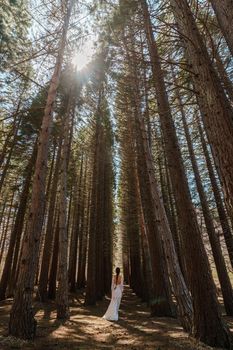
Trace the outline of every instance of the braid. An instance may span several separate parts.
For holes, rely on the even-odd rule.
[[[120,273],[120,269],[118,266],[116,269],[116,284],[117,286],[118,277]]]

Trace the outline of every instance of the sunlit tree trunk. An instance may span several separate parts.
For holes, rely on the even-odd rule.
[[[10,316],[9,329],[9,333],[14,336],[25,339],[34,339],[36,332],[36,321],[34,318],[34,312],[32,306],[32,301],[34,289],[34,282],[38,260],[38,256],[40,243],[41,231],[43,223],[45,186],[47,171],[47,166],[50,132],[51,134],[53,105],[55,100],[62,64],[71,12],[73,5],[73,0],[68,6],[65,16],[55,67],[50,84],[42,123],[42,127],[39,138],[37,158],[35,167],[35,171],[32,188],[32,195],[29,219],[27,230],[24,240],[20,269],[20,275],[18,281],[17,288]]]

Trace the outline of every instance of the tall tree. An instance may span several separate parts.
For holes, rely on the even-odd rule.
[[[233,151],[233,131],[232,108],[226,96],[220,81],[215,71],[207,50],[194,19],[193,15],[187,1],[183,0],[180,1],[172,0],[170,2],[173,10],[180,34],[184,43],[186,56],[192,72],[192,78],[195,86],[195,90],[199,92],[199,100],[204,109],[203,119],[208,136],[221,176],[225,197],[229,210],[229,215],[233,217],[233,205],[232,201],[233,195],[233,165],[231,159],[231,155]]]
[[[214,10],[220,27],[223,33],[231,53],[233,56],[233,35],[232,31],[233,23],[233,1],[231,0],[224,0],[220,1],[214,0],[210,0],[211,3]]]
[[[24,240],[23,252],[21,260],[20,276],[10,316],[9,329],[9,334],[25,339],[33,339],[36,332],[36,321],[34,318],[34,313],[32,307],[32,302],[34,287],[34,283],[38,259],[39,248],[42,224],[43,224],[44,204],[45,182],[47,171],[47,165],[49,138],[51,130],[53,105],[55,100],[62,64],[70,18],[73,5],[73,1],[66,5],[66,9],[60,43],[55,66],[48,93],[48,97],[46,103],[39,140],[35,171],[32,188],[32,194],[31,205],[27,230]]]
[[[58,285],[56,297],[57,311],[57,319],[69,319],[68,291],[68,268],[67,264],[68,242],[67,210],[67,172],[69,164],[70,142],[70,133],[72,133],[72,122],[71,124],[73,109],[74,111],[74,89],[72,79],[71,84],[67,98],[67,104],[66,111],[64,116],[63,139],[61,150],[61,159],[59,173],[59,195],[58,199],[59,213],[59,245],[58,268]]]
[[[19,240],[22,234],[24,221],[26,210],[29,193],[32,175],[36,157],[37,149],[37,140],[34,146],[33,151],[26,170],[26,176],[21,195],[20,202],[14,225],[11,233],[9,245],[2,275],[0,285],[0,300],[5,299],[6,293],[7,285],[10,281],[9,274],[13,272],[12,270],[11,272],[13,254],[16,247],[16,243],[17,239]]]
[[[156,43],[154,37],[148,6],[146,0],[141,0],[144,22],[151,61],[154,86],[155,86],[158,108],[164,140],[167,159],[177,206],[179,225],[181,230],[188,275],[187,275],[193,299],[194,313],[194,325],[193,334],[198,338],[211,345],[229,346],[230,341],[230,337],[221,318],[214,284],[211,274],[207,256],[204,247],[191,199],[180,150],[169,103],[164,80],[164,74],[161,67],[161,63]],[[217,330],[217,336],[213,335],[213,329]],[[202,302],[204,297],[205,303]],[[210,320],[210,312],[212,316]]]
[[[221,249],[220,243],[217,236],[211,215],[210,209],[207,200],[201,178],[195,153],[193,147],[191,137],[186,119],[185,113],[182,100],[179,89],[176,90],[176,95],[184,129],[193,170],[202,208],[206,227],[209,238],[216,267],[222,291],[226,312],[228,315],[232,315],[233,309],[233,297],[231,283]]]

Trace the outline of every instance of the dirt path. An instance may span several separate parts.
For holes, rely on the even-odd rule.
[[[56,320],[55,305],[54,303],[44,305],[40,303],[36,304],[37,311],[36,316],[38,324],[37,336],[35,342],[29,342],[17,341],[7,336],[7,326],[9,318],[9,313],[12,301],[10,300],[0,303],[0,350],[11,349],[16,348],[20,349],[53,350],[57,349],[62,350],[112,349],[153,350],[165,349],[170,350],[183,349],[187,350],[196,349],[211,349],[210,347],[198,345],[184,333],[176,320],[171,318],[151,318],[147,306],[138,299],[127,286],[124,291],[120,311],[120,318],[118,322],[109,322],[101,318],[105,311],[109,302],[108,298],[102,301],[95,307],[83,307],[83,296],[79,295],[78,297],[72,296],[71,305],[70,309],[71,313],[70,321],[63,324]]]

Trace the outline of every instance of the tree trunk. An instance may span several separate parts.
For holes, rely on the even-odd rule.
[[[229,101],[226,96],[220,81],[213,67],[213,63],[210,59],[207,49],[203,41],[190,9],[186,0],[170,0],[180,33],[182,36],[185,47],[187,59],[193,72],[192,77],[196,91],[198,92],[198,96],[200,103],[204,105],[205,111],[203,115],[203,120],[208,137],[210,143],[221,175],[225,197],[230,213],[231,218],[233,218],[233,164],[232,160],[233,148],[233,129],[232,108]]]
[[[13,203],[15,195],[15,191],[12,191],[12,194],[10,202],[8,211],[6,220],[6,224],[3,230],[2,237],[2,242],[0,250],[0,265],[2,260],[2,259],[5,254],[5,245],[7,240],[6,239],[8,235],[9,227],[10,220],[13,206]],[[16,179],[16,183],[17,185],[17,181]]]
[[[3,186],[7,173],[7,172],[9,168],[12,155],[15,146],[17,142],[17,137],[19,129],[19,128],[21,121],[21,117],[17,120],[17,124],[15,121],[15,125],[13,129],[13,139],[11,142],[11,146],[9,151],[8,156],[1,175],[0,184],[0,193],[2,190]]]
[[[223,83],[223,85],[225,89],[231,102],[233,103],[233,85],[228,75],[221,58],[217,50],[217,48],[215,48],[214,55],[216,65],[219,75],[219,76]]]
[[[105,207],[104,203],[105,201],[104,195],[105,189],[105,174],[104,170],[105,164],[105,155],[106,149],[105,151],[104,134],[104,127],[102,122],[101,122],[99,138],[99,147],[98,170],[98,184],[97,191],[96,214],[96,299],[101,300],[104,295],[104,289],[103,266],[103,243],[104,237],[105,215],[104,211]]]
[[[153,276],[151,264],[151,258],[150,253],[147,236],[148,236],[147,231],[147,229],[143,213],[143,211],[140,198],[139,186],[138,177],[137,178],[137,186],[138,188],[137,192],[137,196],[139,203],[139,218],[140,224],[141,240],[142,254],[143,276],[143,284],[144,286],[143,297],[146,302],[149,307],[150,305],[151,300],[153,300],[154,296],[153,280]]]
[[[19,207],[18,207],[16,219],[12,230],[7,254],[1,279],[0,286],[0,300],[5,300],[7,286],[11,278],[10,275],[12,263],[12,260],[17,238],[20,239],[22,233],[27,204],[32,175],[35,163],[37,151],[37,141],[34,146],[31,158],[27,166],[26,171],[26,176],[19,202]]]
[[[162,197],[158,190],[158,187],[156,179],[154,175],[154,171],[152,159],[148,145],[147,134],[145,128],[143,119],[136,120],[138,124],[141,146],[146,159],[145,160],[144,172],[146,172],[148,179],[148,184],[150,187],[151,200],[150,205],[152,209],[151,214],[154,217],[153,220],[156,224],[158,230],[156,235],[162,245],[165,260],[161,261],[167,265],[177,303],[178,309],[178,313],[181,323],[185,330],[191,331],[192,315],[192,305],[190,297],[181,272],[176,252],[174,243],[168,222],[164,206],[163,207]],[[149,246],[151,246],[150,237],[149,240]],[[153,262],[152,267],[153,269]]]
[[[12,127],[8,134],[6,138],[0,154],[0,169],[5,159],[6,153],[7,155],[7,150],[10,144],[12,141],[13,147],[15,144],[15,136],[16,136],[21,122],[21,118],[17,117],[18,112],[19,112],[21,101],[21,99],[20,99],[13,117],[14,119],[13,124],[12,122]],[[13,140],[11,141],[10,140],[13,135]],[[10,150],[12,147],[11,145]]]
[[[193,300],[194,313],[193,322],[193,333],[195,337],[210,345],[229,346],[230,340],[229,334],[222,320],[219,309],[216,293],[216,289],[210,272],[210,268],[207,256],[204,247],[193,206],[191,200],[187,179],[185,173],[181,154],[171,113],[159,56],[153,33],[150,17],[146,0],[141,0],[142,8],[148,44],[152,67],[153,79],[157,97],[158,111],[160,118],[162,131],[164,137],[165,149],[169,167],[173,189],[176,200],[177,210],[179,225],[181,231],[187,268],[187,276]],[[162,230],[162,233],[171,231],[169,230]],[[174,270],[171,275],[174,279]],[[178,2],[183,4],[183,0]],[[162,220],[166,226],[166,221]],[[172,264],[171,268],[176,265]],[[158,193],[154,194],[158,197]]]
[[[80,231],[81,211],[81,191],[83,180],[83,156],[82,154],[81,161],[80,170],[78,179],[78,184],[75,195],[76,197],[76,201],[74,217],[74,226],[72,230],[71,244],[70,249],[69,273],[69,277],[70,289],[71,292],[75,292],[76,288],[76,284],[77,264],[77,258],[78,240],[79,239],[81,230]]]
[[[157,227],[155,223],[151,193],[148,175],[145,176],[145,151],[141,142],[141,138],[140,129],[138,125],[138,120],[141,116],[140,103],[140,96],[138,76],[138,72],[136,68],[136,61],[133,35],[130,28],[130,42],[127,42],[125,36],[123,39],[127,57],[130,66],[131,74],[130,79],[132,91],[132,95],[129,96],[129,101],[125,101],[126,107],[130,102],[131,111],[126,109],[127,113],[128,133],[131,138],[131,144],[135,143],[137,152],[137,159],[131,161],[136,166],[139,182],[140,193],[142,204],[144,211],[144,216],[147,223],[148,243],[149,241],[150,254],[152,261],[154,299],[150,302],[151,310],[151,315],[163,317],[164,316],[172,316],[175,314],[171,294],[170,282],[168,276],[167,266],[163,264],[164,257],[164,253],[161,242],[158,236]],[[133,114],[134,120],[128,116],[129,113]],[[131,147],[131,152],[133,155],[134,149],[133,144]],[[130,51],[132,54],[130,57]]]
[[[5,197],[2,201],[1,204],[2,208],[0,216],[0,226],[2,225],[4,217],[5,217],[5,212],[7,201],[8,196],[8,192],[6,192]]]
[[[5,222],[5,219],[4,222],[1,238],[0,247],[0,266],[2,262],[2,261],[5,248],[6,241],[7,235],[7,223],[9,218],[9,214],[8,212],[8,217]]]
[[[67,181],[68,159],[69,154],[70,150],[69,148],[71,144],[69,137],[71,130],[71,117],[72,111],[74,107],[73,86],[70,87],[66,111],[63,122],[64,122],[63,136],[64,138],[63,143],[61,149],[61,159],[59,173],[59,196],[58,200],[59,212],[59,241],[58,264],[58,287],[56,296],[57,314],[57,319],[69,319],[69,312],[68,289],[68,267],[67,263],[68,247],[68,238],[67,215]]]
[[[51,264],[49,273],[48,294],[48,298],[54,300],[56,296],[56,283],[57,279],[58,261],[59,241],[59,223],[58,214],[54,225],[54,230],[55,230],[54,234],[53,251]],[[56,212],[59,210],[55,209]]]
[[[52,116],[52,111],[58,86],[66,42],[66,40],[70,17],[73,4],[73,0],[71,0],[65,15],[62,33],[54,71],[49,88],[39,140],[37,157],[32,188],[32,195],[28,226],[27,232],[25,236],[21,261],[20,272],[17,288],[10,316],[9,331],[10,335],[25,339],[34,339],[36,332],[36,321],[34,318],[34,312],[32,306],[32,301],[34,289],[34,283],[37,265],[42,225],[43,225],[44,205],[45,184],[47,172],[47,166],[49,143],[49,137],[51,132]]]
[[[209,153],[203,131],[201,125],[200,121],[198,119],[198,128],[201,140],[202,147],[206,161],[208,171],[214,195],[217,208],[220,221],[225,241],[230,259],[231,265],[233,268],[233,237],[230,226],[228,222],[226,211],[223,204],[219,187],[216,178],[214,170]]]
[[[231,0],[210,0],[211,3],[217,18],[220,29],[221,29],[226,41],[232,56],[233,56],[233,30],[232,32],[233,24],[233,1]]]
[[[138,216],[137,195],[137,187],[136,176],[135,161],[131,163],[131,167],[129,170],[127,188],[126,209],[125,207],[126,215],[127,232],[129,243],[129,248],[130,270],[130,276],[131,284],[130,286],[137,295],[141,297],[142,291],[142,277],[140,253],[140,241]],[[169,315],[171,315],[169,306],[168,304],[169,311]],[[163,306],[160,304],[161,310]],[[133,171],[133,177],[131,176]],[[156,312],[155,310],[155,315],[157,315]]]
[[[94,149],[93,160],[92,183],[90,213],[89,237],[88,252],[87,277],[87,283],[85,299],[85,305],[95,305],[96,303],[97,292],[96,287],[96,258],[97,238],[96,234],[97,226],[97,212],[96,214],[97,206],[98,194],[99,172],[100,147],[100,142],[101,114],[102,88],[102,80],[99,86],[99,93],[97,109],[96,114],[96,125],[95,136]]]
[[[84,288],[85,284],[85,272],[86,262],[87,240],[87,225],[88,215],[87,210],[88,204],[86,190],[87,192],[87,160],[85,163],[84,178],[84,182],[82,191],[81,206],[81,214],[80,235],[79,248],[78,259],[78,263],[77,284],[77,288],[79,289]]]
[[[58,149],[56,163],[53,177],[53,181],[51,190],[51,194],[48,212],[48,217],[45,238],[43,253],[41,267],[39,283],[38,287],[37,298],[41,301],[46,301],[47,297],[47,290],[49,273],[49,269],[52,256],[51,251],[52,253],[52,249],[54,234],[55,230],[53,225],[55,213],[55,207],[57,194],[58,178],[59,168],[60,164],[61,148],[61,144],[62,140],[60,138]]]
[[[113,207],[112,184],[112,178],[113,174],[112,163],[112,159],[111,150],[107,150],[106,153],[105,179],[105,185],[104,208],[104,212],[105,218],[104,231],[103,236],[104,234],[103,253],[103,268],[104,284],[104,288],[103,293],[109,293],[111,289],[112,275],[112,263],[113,247],[112,243],[113,221]]]
[[[217,236],[213,223],[210,211],[202,183],[198,167],[197,162],[192,143],[186,120],[185,113],[183,107],[182,100],[178,89],[176,95],[178,102],[178,104],[181,115],[189,152],[197,188],[199,195],[204,217],[206,229],[208,234],[210,243],[219,280],[222,292],[225,308],[227,315],[233,315],[233,296],[232,289],[230,281],[221,249],[220,243]]]

